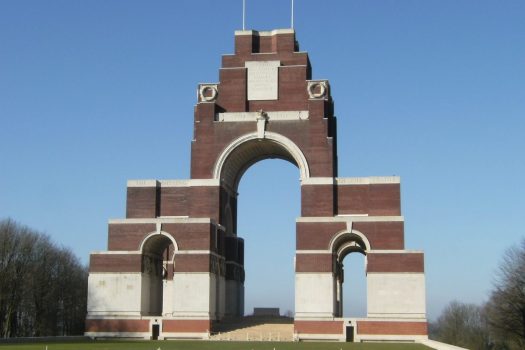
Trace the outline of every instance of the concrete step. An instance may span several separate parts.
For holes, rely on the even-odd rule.
[[[235,323],[224,323],[215,328],[218,330],[212,334],[210,339],[215,340],[250,341],[293,341],[293,333],[294,329],[293,320],[285,318],[281,318],[268,320],[256,319],[248,318]]]

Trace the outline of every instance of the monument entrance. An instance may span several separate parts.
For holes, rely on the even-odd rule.
[[[300,51],[292,29],[267,32],[241,31],[235,32],[235,53],[223,56],[218,83],[199,84],[194,117],[194,135],[191,151],[191,178],[187,180],[130,180],[127,185],[126,219],[109,220],[108,251],[91,253],[86,334],[93,337],[184,338],[207,338],[220,322],[244,315],[244,244],[241,232],[237,232],[237,205],[239,181],[246,170],[256,162],[269,158],[280,158],[298,166],[301,191],[301,215],[296,221],[294,336],[296,340],[319,339],[364,341],[375,340],[415,340],[427,337],[423,253],[404,249],[404,222],[400,206],[400,179],[396,177],[340,178],[337,173],[337,127],[329,81],[313,79],[308,53]],[[356,319],[342,318],[343,258],[354,251],[366,256],[367,302],[367,317]]]

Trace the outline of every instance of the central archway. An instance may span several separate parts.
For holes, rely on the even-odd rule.
[[[286,137],[276,133],[266,131],[262,139],[258,133],[247,134],[236,139],[229,144],[220,155],[217,160],[214,168],[213,177],[220,180],[229,186],[232,190],[237,190],[240,178],[249,167],[259,161],[270,158],[277,158],[286,160],[297,166],[300,172],[300,179],[303,180],[310,177],[310,171],[307,160],[303,153],[295,143]]]
[[[311,176],[307,160],[297,145],[289,139],[277,133],[266,132],[263,137],[256,133],[245,135],[234,140],[222,151],[216,162],[214,170],[214,177],[220,180],[225,190],[221,193],[221,223],[225,230],[226,237],[231,237],[241,241],[244,249],[244,240],[238,236],[237,228],[238,216],[238,191],[240,182],[247,170],[255,164],[268,159],[278,159],[287,161],[297,167],[299,171],[299,180],[307,179]],[[226,305],[226,314],[242,314],[252,312],[250,310],[242,308]],[[242,295],[244,295],[244,285],[234,287],[226,287],[227,290],[243,290]],[[292,228],[290,234],[295,243],[295,229]],[[244,270],[244,250],[243,253],[243,261],[236,261],[235,263],[241,263]],[[227,304],[234,299],[226,295]],[[289,262],[291,268],[293,268],[293,256]],[[291,244],[290,251],[294,251],[295,244]],[[284,311],[292,310],[294,306],[289,306]],[[239,232],[242,237],[248,232]],[[300,215],[300,209],[293,219]],[[248,305],[257,307],[266,305]],[[302,202],[299,195],[298,203]],[[266,214],[262,212],[263,216],[267,219]],[[246,226],[244,230],[250,230]]]
[[[250,315],[254,312],[254,308],[279,308],[281,315],[291,316],[294,309],[294,287],[295,275],[294,264],[296,241],[295,231],[296,219],[300,214],[300,187],[297,180],[297,168],[291,164],[280,159],[266,159],[252,165],[243,175],[239,184],[237,227],[239,236],[244,239],[245,297],[245,304],[244,315]]]

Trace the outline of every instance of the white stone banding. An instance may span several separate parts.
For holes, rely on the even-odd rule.
[[[278,121],[305,120],[309,119],[309,111],[265,111],[269,122]],[[260,115],[260,112],[228,112],[224,113],[217,113],[216,120],[220,122],[255,122]]]
[[[216,186],[220,186],[220,181],[213,179],[196,179],[176,180],[172,180],[169,179],[165,180],[127,180],[127,187],[182,187],[193,187]]]
[[[276,30],[269,31],[265,31],[245,30],[237,30],[234,32],[235,36],[242,35],[252,35],[256,34],[259,36],[273,36],[277,34],[293,34],[295,33],[294,29],[274,29]]]
[[[155,224],[159,222],[162,223],[190,223],[199,224],[203,223],[208,224],[215,224],[214,220],[210,218],[198,218],[176,217],[159,217],[157,218],[137,218],[115,219],[110,219],[108,224]]]
[[[336,178],[337,185],[359,185],[382,184],[400,184],[400,176],[380,176],[378,177],[356,177],[340,178]]]
[[[331,217],[300,217],[296,219],[296,222],[306,222],[304,223],[313,222],[311,223],[320,222],[345,222],[349,221],[356,222],[404,222],[404,216],[358,216],[360,215],[352,216],[349,215],[344,217],[337,216]]]

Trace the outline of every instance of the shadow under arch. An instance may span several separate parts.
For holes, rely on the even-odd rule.
[[[162,231],[158,231],[148,234],[142,241],[139,248],[142,257],[141,264],[141,275],[142,279],[141,288],[141,305],[142,315],[147,316],[162,316],[164,304],[163,300],[164,290],[168,284],[172,282],[175,262],[175,253],[179,248],[174,238],[168,233]]]
[[[366,268],[366,256],[370,249],[370,243],[364,234],[356,230],[344,230],[335,235],[330,242],[329,248],[334,257],[335,272],[334,277],[334,287],[335,313],[336,317],[343,317],[343,285],[345,281],[344,275],[344,266],[343,261],[348,254],[355,253],[359,253],[363,255],[365,259],[365,270]]]
[[[272,158],[282,159],[290,162],[299,168],[301,181],[310,177],[310,170],[306,159],[303,153],[295,143],[286,137],[274,132],[266,132],[263,139],[256,133],[247,134],[240,137],[231,142],[222,152],[215,163],[213,177],[226,183],[232,189],[236,191],[240,180],[245,171],[252,165],[261,160]]]

